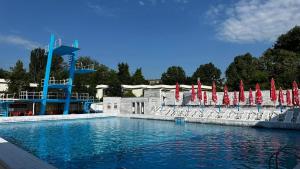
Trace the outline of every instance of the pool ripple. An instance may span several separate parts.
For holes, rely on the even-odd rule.
[[[236,127],[196,124],[192,124],[177,125],[173,122],[120,118],[108,118],[104,119],[97,119],[66,121],[58,121],[30,123],[0,124],[0,136],[17,145],[59,168],[65,169],[69,168],[88,169],[104,168],[105,169],[154,169],[183,169],[206,168],[267,168],[269,156],[281,146],[288,145],[291,147],[291,152],[300,149],[300,131],[294,131],[258,129],[242,127]],[[290,154],[283,154],[279,157],[282,168],[293,168],[296,164],[296,159]]]

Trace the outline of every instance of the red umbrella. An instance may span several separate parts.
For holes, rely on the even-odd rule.
[[[199,101],[200,103],[202,99],[202,93],[201,82],[199,78],[197,81],[198,86],[197,93],[197,94]]]
[[[176,83],[175,96],[176,101],[179,101],[180,97],[179,93],[180,89],[178,82]]]
[[[224,93],[223,100],[223,104],[227,106],[230,104],[230,99],[228,95],[228,89],[226,84],[224,87]]]
[[[271,84],[270,95],[271,101],[275,102],[274,103],[274,105],[277,99],[276,91],[275,82],[273,78],[271,80]]]
[[[284,98],[282,88],[280,87],[278,96],[278,100],[281,105],[284,104]]]
[[[212,88],[212,100],[215,104],[217,102],[217,98],[216,89],[215,81],[213,81]]]
[[[286,98],[287,106],[290,106],[292,104],[291,99],[291,95],[289,90],[287,90],[286,93]]]
[[[257,82],[256,87],[256,104],[262,104],[263,100],[262,99],[262,92],[261,92],[259,84]]]
[[[194,85],[192,83],[191,96],[191,101],[194,102],[196,97],[195,88],[194,90]]]
[[[299,105],[299,97],[298,90],[298,86],[296,82],[297,81],[293,81],[293,90],[292,88],[293,92],[292,90],[293,98],[293,105],[295,106]]]
[[[244,102],[245,100],[244,87],[244,85],[242,80],[240,80],[240,83],[239,90],[240,88],[239,93],[239,100],[240,102]]]
[[[250,87],[249,92],[249,104],[252,105],[253,105],[254,101],[252,93],[252,89]]]
[[[233,105],[235,105],[236,106],[238,102],[237,94],[235,90],[234,92]]]
[[[204,106],[207,102],[207,95],[205,90],[204,92],[204,97],[203,95],[204,99],[203,97],[204,101]]]

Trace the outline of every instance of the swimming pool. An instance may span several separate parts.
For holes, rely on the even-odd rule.
[[[258,129],[243,127],[235,127],[189,123],[178,125],[173,122],[123,118],[99,118],[97,119],[61,121],[14,123],[0,125],[0,136],[24,149],[51,164],[59,168],[96,169],[94,168],[109,169],[178,169],[211,168],[267,168],[269,156],[281,146],[288,144],[295,150],[300,148],[300,131]],[[286,155],[285,154],[280,157],[280,165],[286,168],[293,168],[296,164],[296,158],[290,154]]]

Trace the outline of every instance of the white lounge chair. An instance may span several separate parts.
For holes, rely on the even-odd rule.
[[[250,111],[251,110],[244,110],[242,116],[241,115],[241,120],[248,120],[249,119]]]
[[[287,123],[291,123],[293,117],[294,111],[288,110],[290,111],[286,111],[284,122]]]
[[[261,118],[261,121],[269,121],[270,119],[270,115],[271,111],[269,110],[265,110],[265,112],[264,110]]]

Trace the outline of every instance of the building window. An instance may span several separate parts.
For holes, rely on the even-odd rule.
[[[107,109],[111,109],[111,104],[109,103],[108,102]]]
[[[114,109],[117,109],[118,107],[117,103],[114,103]]]
[[[132,105],[132,113],[135,114],[135,102],[133,102]]]
[[[144,114],[144,102],[141,102],[141,114]]]
[[[137,102],[137,114],[140,114],[140,110],[141,112],[140,108],[140,104],[141,103]]]

